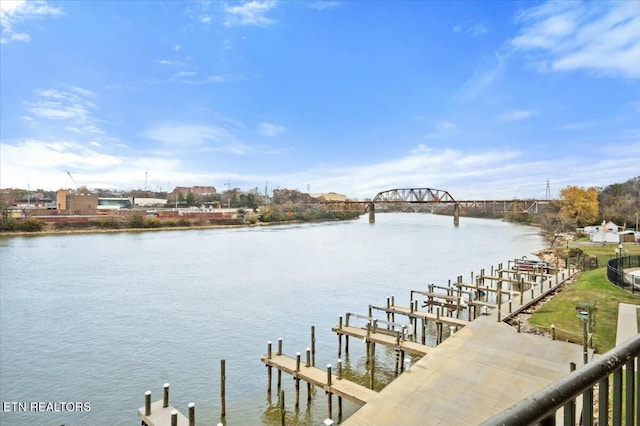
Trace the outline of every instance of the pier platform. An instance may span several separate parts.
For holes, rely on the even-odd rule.
[[[178,411],[173,406],[169,405],[167,407],[163,407],[163,399],[155,402],[151,403],[151,412],[149,415],[145,415],[145,408],[144,406],[137,410],[143,425],[150,426],[171,426],[171,418],[172,412],[177,412],[177,426],[190,426],[189,419]]]
[[[410,354],[420,356],[426,355],[428,350],[433,349],[430,347],[419,343],[396,338],[393,334],[385,333],[383,329],[382,332],[369,332],[364,328],[349,326],[335,327],[331,328],[335,333],[360,339],[361,340],[366,338],[370,342],[383,345],[394,349],[403,351]]]
[[[571,361],[581,366],[583,354],[581,346],[530,334],[518,333],[513,328],[497,320],[492,314],[467,323],[465,327],[434,348],[425,356],[368,401],[369,402],[341,424],[346,426],[389,425],[466,425],[479,424],[547,385],[567,375]]]
[[[328,376],[327,372],[312,366],[300,365],[299,370],[296,371],[297,360],[284,355],[272,354],[270,359],[266,356],[261,357],[261,361],[268,366],[273,367],[294,377],[321,388],[327,392],[338,396],[355,403],[360,404],[364,404],[377,395],[377,392],[343,378],[339,379],[337,375],[331,374],[331,384],[328,383]]]

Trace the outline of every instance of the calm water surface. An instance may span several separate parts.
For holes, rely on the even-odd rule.
[[[378,214],[374,226],[366,218],[348,222],[231,229],[0,238],[0,397],[4,410],[10,402],[89,402],[91,411],[58,412],[0,411],[1,425],[139,425],[136,410],[144,404],[144,391],[153,390],[153,400],[161,399],[163,383],[171,383],[171,403],[185,414],[188,402],[195,402],[198,424],[216,424],[220,419],[220,359],[226,359],[226,422],[230,425],[280,424],[274,401],[267,397],[266,369],[260,361],[268,340],[284,339],[284,353],[293,356],[310,345],[310,326],[316,326],[316,365],[336,364],[337,339],[330,329],[345,312],[366,313],[368,304],[384,305],[387,296],[395,295],[397,303],[408,305],[409,290],[426,290],[429,282],[445,286],[448,280],[524,255],[529,256],[545,244],[534,228],[489,220],[461,218],[460,227],[454,227],[452,218],[425,214]],[[327,415],[325,392],[317,392],[309,408],[306,403],[306,387],[302,386],[301,411],[293,410],[293,380],[285,375],[283,380],[290,423],[319,425]],[[364,345],[354,342],[345,365],[348,378],[365,382]],[[377,350],[377,389],[392,379],[392,354],[382,349]],[[358,408],[345,401],[345,417]]]

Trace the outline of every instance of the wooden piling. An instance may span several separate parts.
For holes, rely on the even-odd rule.
[[[267,390],[268,394],[271,394],[272,387],[272,369],[271,365],[267,365],[268,381],[268,386]],[[267,345],[267,359],[272,359],[272,342],[268,340]]]
[[[178,424],[178,411],[174,409],[175,410],[172,410],[170,414],[171,416],[171,426],[177,426]]]
[[[300,380],[297,374],[300,370],[300,365],[301,353],[297,351],[296,356],[296,363],[294,380],[295,384],[295,408],[297,409],[299,406]]]
[[[338,357],[341,357],[342,351],[342,333],[338,332]],[[343,318],[341,315],[339,318],[339,327],[338,325],[339,330],[341,330],[343,326]]]
[[[502,280],[503,272],[501,267],[499,270],[499,279],[496,284],[497,286],[497,292],[496,296],[497,300],[497,321],[501,323],[501,316],[502,294]]]
[[[221,389],[220,393],[221,401],[221,418],[224,419],[226,415],[226,369],[225,362],[224,358],[220,362],[220,371]]]
[[[332,420],[332,393],[330,389],[331,387],[331,377],[332,379],[331,370],[331,364],[327,364],[327,383],[329,390],[327,391],[328,403],[328,418]]]
[[[195,426],[195,404],[192,402],[191,401],[188,405],[188,412],[189,426]]]
[[[315,326],[311,326],[311,366],[315,366]]]
[[[169,383],[165,383],[163,386],[163,408],[167,408],[169,405]]]
[[[145,416],[150,416],[151,414],[151,396],[152,392],[150,391],[146,391],[145,394]]]
[[[285,426],[285,392],[284,390],[280,390],[279,395],[280,419],[280,422],[281,426]]]
[[[370,389],[374,390],[375,372],[375,343],[371,341],[370,348],[371,352],[370,359]]]

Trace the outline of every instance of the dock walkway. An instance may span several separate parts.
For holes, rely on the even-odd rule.
[[[360,339],[367,339],[367,341],[382,345],[414,355],[423,356],[427,354],[427,351],[433,349],[430,347],[419,343],[396,338],[396,336],[382,332],[369,332],[364,328],[349,326],[336,326],[331,329],[336,333]]]
[[[536,284],[528,291],[518,293],[520,297],[505,301],[487,313],[471,321],[436,347],[383,389],[342,424],[346,426],[389,425],[468,425],[479,424],[549,384],[569,374],[570,364],[583,365],[582,346],[553,340],[548,337],[522,333],[503,322],[555,290],[572,276],[565,271],[561,275],[548,277],[545,282]]]
[[[344,422],[344,426],[391,425],[471,425],[480,423],[552,382],[567,375],[570,362],[582,365],[582,346],[552,340],[547,337],[518,333],[513,328],[489,315],[478,318],[434,348],[411,368],[388,385]]]
[[[312,366],[300,365],[298,370],[296,370],[297,360],[284,355],[272,354],[271,359],[264,355],[260,360],[268,366],[273,367],[294,377],[321,388],[327,392],[338,396],[355,403],[360,404],[364,404],[373,398],[377,392],[343,378],[337,378],[339,377],[331,373],[331,382],[328,384],[328,376],[327,372]]]

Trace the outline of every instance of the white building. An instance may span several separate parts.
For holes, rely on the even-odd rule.
[[[588,226],[583,228],[584,232],[589,235],[591,242],[600,243],[613,243],[617,244],[621,242],[637,241],[638,235],[635,235],[633,231],[623,231],[625,229],[610,221],[600,225]]]

